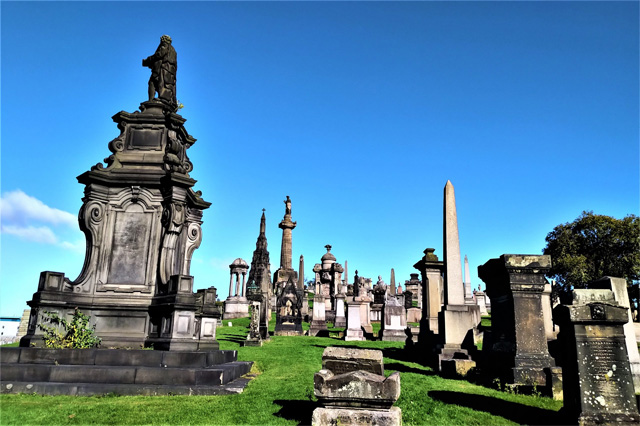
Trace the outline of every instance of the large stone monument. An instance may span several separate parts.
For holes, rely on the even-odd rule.
[[[573,422],[577,421],[578,425],[599,425],[608,424],[635,425],[640,424],[640,420],[623,327],[628,321],[628,309],[617,304],[612,290],[594,289],[574,290],[572,304],[557,306],[554,310],[554,321],[560,324],[559,340],[563,350],[563,377],[564,407]]]
[[[551,266],[551,258],[546,255],[526,255],[504,254],[499,258],[490,260],[478,268],[479,277],[486,283],[486,291],[494,302],[492,314],[491,343],[484,346],[483,350],[488,352],[487,358],[491,363],[490,368],[494,374],[502,376],[507,382],[522,386],[539,386],[552,385],[546,380],[555,364],[553,358],[549,355],[545,331],[542,302],[542,293],[547,282],[545,276]]]
[[[259,327],[262,340],[269,340],[268,325],[271,315],[271,304],[272,291],[269,253],[267,249],[265,209],[261,217],[259,235],[256,244],[256,249],[254,250],[248,277],[247,299],[253,301],[260,303],[260,318]]]
[[[37,326],[42,322],[42,311],[56,312],[62,317],[70,317],[76,307],[89,316],[104,347],[131,347],[152,346],[157,349],[196,350],[199,344],[196,316],[197,307],[190,267],[192,253],[199,247],[202,237],[201,227],[203,211],[210,206],[193,187],[196,181],[189,176],[193,166],[186,152],[196,141],[184,127],[185,119],[177,113],[175,72],[177,68],[176,54],[168,36],[163,36],[157,51],[142,62],[153,70],[149,85],[149,100],[140,104],[140,110],[132,113],[121,111],[112,117],[121,133],[107,145],[112,154],[105,159],[107,166],[99,163],[76,179],[85,186],[83,203],[79,213],[79,224],[87,239],[85,259],[81,274],[73,281],[62,273],[46,271],[41,274],[37,292],[28,303],[32,308],[28,331],[21,341],[21,346],[42,345],[42,332]]]
[[[383,313],[383,320],[381,326],[382,341],[405,341],[407,337],[406,331],[407,325],[406,312],[403,306],[400,304],[395,296],[389,296],[384,304]]]
[[[462,265],[461,261],[454,186],[448,180],[444,189],[444,236],[443,240],[444,252],[444,308],[439,315],[439,333],[443,346],[438,357],[440,361],[444,359],[463,359],[468,356],[467,350],[462,347],[463,343],[473,345],[473,338],[474,328],[478,325],[480,317],[478,306],[465,304],[464,289],[462,277]]]
[[[424,252],[424,257],[413,266],[420,271],[422,278],[422,287],[425,289],[422,294],[422,299],[423,313],[420,326],[420,333],[422,334],[428,331],[434,334],[439,334],[438,316],[444,301],[444,288],[443,277],[444,263],[438,260],[438,256],[434,254],[435,249],[431,248],[427,248]]]
[[[312,416],[312,425],[317,426],[339,425],[350,426],[378,425],[383,426],[399,426],[401,422],[401,410],[393,405],[400,396],[400,376],[397,371],[385,378],[382,351],[363,349],[356,349],[337,347],[328,347],[323,352],[322,369],[314,375],[314,392],[321,406],[315,409]]]
[[[229,295],[225,302],[225,310],[223,315],[223,319],[234,319],[249,316],[249,303],[246,294],[247,285],[246,276],[249,265],[242,258],[237,258],[229,265],[230,271],[230,278]]]
[[[320,264],[315,264],[313,270],[315,274],[315,291],[316,295],[321,294],[325,297],[325,310],[327,313],[328,320],[333,321],[335,316],[335,296],[338,294],[346,294],[346,287],[342,283],[342,274],[344,270],[340,264],[336,262],[336,258],[331,252],[332,245],[325,245],[327,252],[322,256]]]
[[[298,274],[292,267],[292,231],[298,223],[291,220],[291,201],[289,196],[286,196],[285,205],[285,214],[283,220],[279,223],[279,228],[283,230],[281,248],[280,267],[274,274],[273,282],[274,288],[274,295],[278,288],[283,288],[290,280],[297,285],[298,281]]]

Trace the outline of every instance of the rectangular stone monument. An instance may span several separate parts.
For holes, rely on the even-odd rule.
[[[358,300],[354,300],[347,303],[347,329],[345,333],[345,341],[361,341],[365,340],[361,322],[361,305],[369,302],[365,302]]]
[[[406,312],[403,306],[398,303],[395,297],[392,296],[387,299],[383,309],[383,320],[381,328],[382,338],[383,341],[405,341],[407,338],[406,330],[407,326],[406,319]]]
[[[325,315],[325,298],[323,294],[315,294],[313,304],[313,315],[312,320],[310,324],[309,331],[309,336],[316,336],[319,332],[323,331],[328,330],[327,322]]]
[[[559,338],[563,351],[563,377],[564,407],[570,417],[580,425],[594,425],[611,424],[638,425],[640,421],[623,327],[628,321],[628,309],[618,305],[611,290],[590,289],[588,290],[574,290],[572,304],[559,306],[554,309],[554,320],[561,325]]]
[[[549,355],[545,330],[542,302],[542,293],[547,282],[545,276],[551,266],[551,257],[544,255],[527,255],[505,254],[499,258],[493,259],[478,267],[479,276],[486,284],[486,291],[494,302],[492,313],[492,346],[486,348],[494,374],[506,377],[507,382],[522,386],[546,386],[549,369],[555,366],[555,360]]]
[[[347,323],[345,313],[345,301],[346,297],[345,294],[337,294],[335,297],[336,311],[334,323],[334,327],[346,327]]]
[[[622,307],[628,308],[628,321],[623,327],[630,366],[634,381],[634,387],[637,393],[640,393],[640,354],[638,349],[634,326],[630,306],[629,295],[627,289],[627,281],[623,278],[619,278],[606,276],[598,280],[589,284],[587,288],[594,289],[606,289],[611,290],[617,303]]]

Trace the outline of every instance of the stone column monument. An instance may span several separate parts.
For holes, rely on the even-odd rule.
[[[149,85],[149,100],[140,104],[140,110],[132,113],[121,111],[112,117],[121,133],[107,145],[112,154],[105,159],[106,168],[101,162],[76,178],[85,188],[79,215],[79,225],[87,240],[85,259],[81,274],[73,281],[61,273],[46,271],[41,274],[37,292],[28,303],[32,310],[27,334],[21,341],[21,346],[42,345],[42,333],[36,326],[42,322],[42,311],[56,312],[63,318],[71,315],[76,307],[89,316],[104,347],[125,347],[138,348],[152,345],[157,349],[193,350],[198,348],[199,339],[195,319],[196,301],[190,267],[193,252],[199,247],[202,237],[201,227],[203,211],[210,206],[193,187],[197,182],[188,175],[194,168],[186,152],[197,140],[186,131],[184,118],[177,113],[175,74],[177,67],[177,57],[169,36],[163,36],[160,49],[142,62],[153,69]]]
[[[281,247],[280,268],[275,272],[273,281],[275,289],[283,288],[289,280],[289,277],[297,286],[298,280],[298,274],[292,267],[292,230],[296,227],[297,223],[291,220],[291,201],[289,195],[284,202],[285,206],[285,214],[283,220],[279,223],[279,228],[283,230]]]
[[[552,385],[546,381],[550,370],[556,364],[549,354],[545,329],[542,302],[542,293],[547,282],[545,275],[551,267],[551,257],[546,255],[526,255],[504,254],[499,258],[490,260],[478,268],[479,277],[486,283],[486,291],[494,302],[492,313],[492,344],[483,348],[488,351],[493,373],[506,378],[508,382],[521,386],[539,386]]]
[[[424,252],[425,256],[413,266],[421,272],[423,289],[422,300],[423,312],[420,329],[421,334],[429,330],[435,334],[439,334],[438,316],[443,303],[443,289],[444,291],[443,277],[444,263],[438,260],[438,256],[434,254],[435,249],[431,248],[427,248]]]
[[[237,258],[229,265],[231,278],[230,291],[232,290],[234,278],[235,278],[235,294],[229,293],[229,296],[225,302],[225,311],[223,315],[223,319],[232,319],[245,317],[249,316],[249,303],[246,294],[246,273],[250,266],[242,258]]]

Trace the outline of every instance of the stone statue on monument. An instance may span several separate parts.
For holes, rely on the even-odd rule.
[[[291,215],[291,201],[289,196],[287,194],[286,199],[284,202],[286,206],[285,216],[286,215]]]
[[[167,103],[177,111],[178,105],[176,95],[177,54],[171,43],[173,42],[168,35],[163,35],[159,45],[155,53],[142,61],[142,65],[151,69],[151,76],[149,80],[149,101],[153,100],[156,91],[160,100]]]

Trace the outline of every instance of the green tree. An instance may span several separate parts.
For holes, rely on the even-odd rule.
[[[585,211],[575,221],[556,226],[546,237],[546,244],[543,253],[552,257],[552,267],[547,276],[556,280],[559,286],[558,290],[566,292],[573,288],[584,288],[588,283],[605,276],[621,277],[626,279],[629,286],[640,279],[640,218],[634,215],[629,215],[622,219],[616,219],[610,216],[600,215]]]

